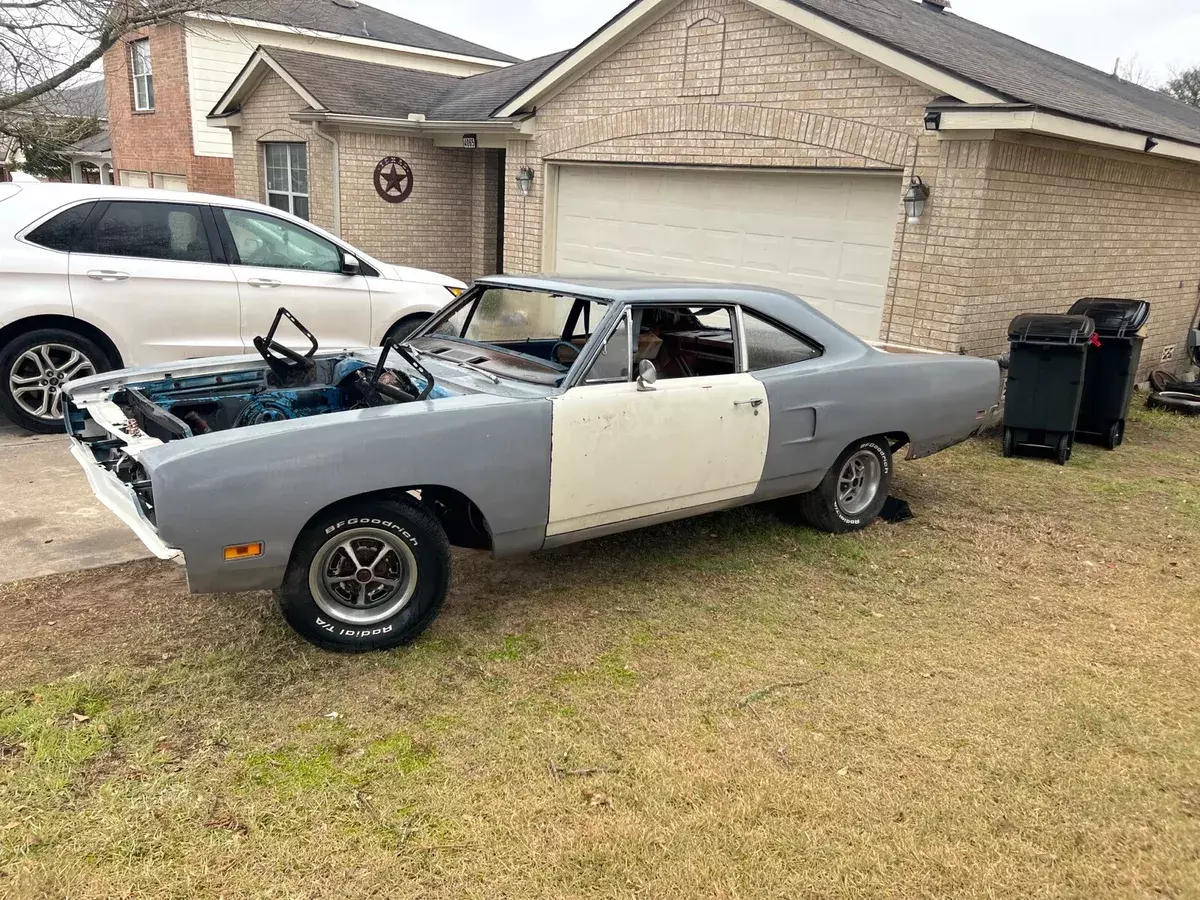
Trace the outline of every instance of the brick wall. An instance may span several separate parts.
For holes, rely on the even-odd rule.
[[[435,271],[468,281],[495,269],[497,165],[494,152],[436,148],[428,138],[339,131],[342,238],[383,261]],[[333,231],[332,146],[310,125],[294,121],[291,115],[308,107],[276,74],[268,75],[242,107],[242,126],[233,132],[235,195],[241,198],[265,202],[263,141],[304,142],[308,149],[311,216],[313,223]],[[381,199],[374,188],[374,171],[381,158],[398,155],[409,163],[414,173],[414,190],[407,201],[395,205]]]
[[[479,273],[473,271],[472,236],[473,183],[476,171],[475,160],[483,155],[477,151],[435,148],[430,139],[377,134],[345,133],[340,136],[344,239],[385,261],[422,268],[467,280]],[[381,159],[397,155],[409,163],[415,176],[412,194],[404,203],[394,204],[381,200],[374,186],[374,170]]]
[[[995,140],[986,173],[987,183],[978,221],[979,233],[970,250],[970,277],[965,298],[970,318],[961,343],[971,352],[996,353],[1006,345],[1006,325],[1017,313],[1032,311],[1061,311],[1082,296],[1116,296],[1150,300],[1152,312],[1142,371],[1160,361],[1164,348],[1173,347],[1176,359],[1185,358],[1187,329],[1195,312],[1200,286],[1200,167],[1018,134],[1006,134]]]
[[[328,230],[334,230],[332,182],[332,148],[327,141],[318,136],[312,125],[294,121],[290,114],[307,110],[309,106],[277,75],[271,72],[242,107],[240,128],[233,131],[233,169],[234,195],[242,199],[265,202],[265,163],[261,144],[267,142],[293,142],[306,144],[308,157],[310,204],[310,218],[316,224]]]
[[[189,189],[221,194],[233,194],[232,160],[213,157],[195,157],[193,149],[184,30],[173,23],[146,28],[126,36],[104,55],[104,65],[114,169],[118,175],[121,170],[187,176]],[[135,112],[129,43],[142,38],[149,38],[156,108],[150,112]]]
[[[948,197],[937,181],[947,175],[943,147],[923,130],[924,107],[935,98],[928,91],[738,0],[685,0],[577,82],[539,107],[535,142],[510,142],[506,178],[511,185],[520,166],[531,165],[537,174],[533,195],[525,198],[510,190],[506,210],[506,266],[511,272],[542,269],[545,162],[576,161],[803,168],[850,168],[918,172],[939,196]],[[890,339],[947,347],[955,343],[958,296],[952,284],[922,289],[920,276],[899,254],[925,256],[939,245],[936,225],[929,221],[908,227],[898,193],[896,252],[888,287]],[[724,27],[724,55],[718,79],[712,71],[709,45],[714,21]],[[688,34],[706,69],[702,80],[686,82]],[[696,41],[697,28],[704,29],[704,41]]]
[[[506,211],[506,268],[512,272],[542,269],[547,162],[561,161],[888,169],[921,176],[933,193],[921,223],[909,226],[897,195],[897,234],[888,286],[882,336],[893,341],[986,353],[1001,352],[1008,322],[1019,312],[1061,309],[1087,293],[1127,294],[1152,300],[1155,310],[1147,356],[1156,361],[1165,345],[1181,340],[1196,303],[1200,261],[1200,169],[1182,164],[1147,162],[1133,155],[1006,135],[994,141],[941,140],[924,131],[923,114],[933,94],[738,0],[685,0],[586,75],[538,108],[536,141],[510,141],[505,179],[511,186],[520,167],[531,166],[537,175],[531,197],[508,191]],[[713,35],[724,29],[724,60],[714,69]],[[702,76],[687,76],[689,35]]]

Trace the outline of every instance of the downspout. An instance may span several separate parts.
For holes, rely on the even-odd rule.
[[[340,238],[342,234],[342,221],[340,175],[340,146],[336,137],[332,134],[327,134],[321,130],[321,123],[314,121],[312,125],[315,134],[323,140],[329,143],[332,149],[332,186],[333,208],[333,233]]]

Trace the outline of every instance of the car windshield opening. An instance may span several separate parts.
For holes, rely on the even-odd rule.
[[[421,352],[467,368],[479,370],[492,375],[548,386],[560,386],[607,311],[607,302],[557,293],[508,287],[486,287],[440,314],[424,333],[412,342]]]

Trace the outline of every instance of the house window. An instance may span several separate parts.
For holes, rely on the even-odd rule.
[[[131,61],[134,89],[134,107],[136,111],[152,111],[154,107],[154,90],[149,39],[141,39],[131,43]]]
[[[310,204],[307,162],[307,145],[302,143],[265,143],[264,148],[266,168],[267,205],[305,219],[309,219]]]

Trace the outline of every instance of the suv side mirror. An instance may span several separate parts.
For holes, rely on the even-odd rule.
[[[656,390],[657,372],[653,362],[647,359],[643,359],[639,365],[639,370],[637,382],[639,392],[650,392]]]
[[[342,259],[341,274],[349,276],[356,276],[361,274],[361,266],[359,260],[354,256],[347,252],[343,252]]]

